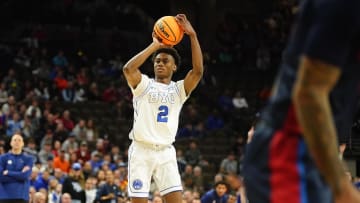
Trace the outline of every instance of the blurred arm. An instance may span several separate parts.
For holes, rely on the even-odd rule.
[[[336,132],[329,101],[329,93],[338,80],[341,73],[340,68],[305,56],[301,60],[298,76],[294,89],[293,100],[299,121],[303,131],[305,140],[319,170],[324,177],[334,193],[335,196],[341,192],[342,183],[346,178],[344,169],[338,155],[338,148]]]

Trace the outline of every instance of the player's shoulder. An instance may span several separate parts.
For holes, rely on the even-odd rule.
[[[172,84],[177,85],[183,85],[184,83],[184,79],[180,79],[182,80],[172,81],[171,82]]]
[[[141,75],[141,79],[145,78],[143,79],[149,79],[151,78],[147,75],[142,73]]]

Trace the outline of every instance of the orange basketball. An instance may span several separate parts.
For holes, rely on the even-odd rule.
[[[175,45],[179,43],[182,40],[184,32],[177,22],[174,16],[164,16],[157,20],[154,26],[153,30],[156,35],[160,41],[164,44],[169,45]]]

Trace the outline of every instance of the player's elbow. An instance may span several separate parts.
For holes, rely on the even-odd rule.
[[[194,75],[200,78],[203,76],[204,71],[203,66],[199,66],[199,67],[192,68],[194,69],[192,70]]]
[[[130,68],[127,64],[123,66],[122,70],[124,74],[129,74],[130,72]]]

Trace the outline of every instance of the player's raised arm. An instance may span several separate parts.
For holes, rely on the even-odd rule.
[[[153,42],[149,45],[143,50],[134,56],[124,65],[123,70],[124,75],[128,83],[132,88],[136,88],[136,86],[140,83],[141,79],[141,73],[139,69],[140,67],[147,59],[152,53],[164,45],[159,42],[153,34]]]
[[[201,78],[203,74],[203,57],[200,45],[195,31],[190,22],[189,22],[184,14],[179,14],[175,16],[177,20],[180,25],[184,30],[184,31],[189,37],[191,42],[192,62],[192,70],[189,71],[184,80],[184,87],[187,95],[189,95],[195,88],[201,79]]]

